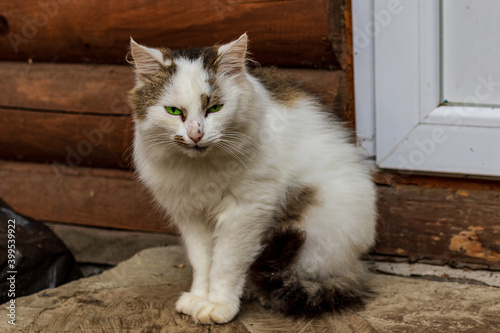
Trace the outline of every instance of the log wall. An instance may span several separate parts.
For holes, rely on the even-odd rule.
[[[372,251],[371,258],[384,260],[415,261],[437,264],[448,264],[452,266],[500,270],[500,181],[467,180],[461,181],[426,176],[423,183],[417,176],[412,180],[404,179],[393,173],[377,173],[375,177],[379,193],[378,207],[379,215],[377,246]],[[0,196],[15,209],[42,220],[126,229],[175,233],[175,228],[169,224],[169,218],[152,203],[149,195],[129,171],[81,167],[74,168],[55,163],[51,165],[0,161]]]
[[[43,220],[103,227],[164,232],[176,232],[168,223],[168,218],[152,204],[148,194],[135,179],[130,164],[130,149],[134,125],[124,96],[133,85],[133,75],[124,60],[130,37],[148,46],[168,46],[172,48],[198,47],[233,40],[245,31],[249,34],[253,58],[264,65],[275,65],[285,68],[296,81],[322,98],[332,111],[351,128],[354,121],[350,0],[218,0],[208,1],[148,0],[70,1],[66,0],[16,1],[0,0],[0,197],[22,213]],[[403,177],[395,173],[379,172],[375,174],[379,195],[378,243],[371,255],[373,259],[415,261],[481,268],[500,269],[500,181],[428,176]]]
[[[130,169],[130,147],[132,143],[133,127],[131,113],[126,100],[126,93],[133,87],[133,72],[128,66],[110,65],[61,64],[5,62],[0,62],[0,72],[4,78],[0,82],[0,141],[0,159],[20,161],[53,163],[54,162],[75,166],[87,166]],[[346,73],[341,70],[285,69],[297,82],[323,99],[330,109],[342,119],[349,120],[348,81]]]
[[[85,1],[47,0],[36,2],[28,0],[2,1],[1,31],[4,36],[0,40],[0,60],[23,60],[30,58],[36,61],[122,63],[131,36],[140,43],[155,47],[167,45],[172,48],[199,47],[232,40],[248,30],[255,58],[266,65],[277,65],[289,67],[313,67],[339,69],[345,60],[344,1],[333,0],[279,0],[275,1],[257,0],[193,0],[189,1],[173,0],[166,1],[150,0],[133,1],[109,0],[105,2],[94,0]]]

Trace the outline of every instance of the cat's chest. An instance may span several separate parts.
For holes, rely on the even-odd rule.
[[[144,169],[140,172],[143,180],[152,191],[156,199],[161,205],[170,210],[185,207],[190,210],[204,210],[209,209],[216,205],[221,201],[224,194],[235,182],[234,176],[218,169],[189,168],[177,166],[173,166],[145,165]]]

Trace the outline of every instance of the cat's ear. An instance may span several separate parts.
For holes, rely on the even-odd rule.
[[[219,65],[219,70],[225,74],[232,75],[238,74],[243,72],[245,67],[245,60],[247,52],[248,40],[247,34],[245,33],[236,40],[227,44],[222,45],[218,49],[218,57],[216,61]]]
[[[137,77],[142,80],[146,80],[150,78],[159,72],[162,66],[167,66],[171,65],[171,59],[164,60],[164,55],[160,50],[144,46],[137,43],[131,38],[130,43],[130,53],[132,57],[133,61],[132,62],[134,66]]]

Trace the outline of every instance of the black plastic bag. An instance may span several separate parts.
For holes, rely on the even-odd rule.
[[[11,209],[4,201],[0,199],[0,288],[1,292],[0,299],[1,304],[16,298],[34,293],[47,288],[51,288],[83,277],[72,254],[62,241],[47,227],[41,222],[22,215]]]

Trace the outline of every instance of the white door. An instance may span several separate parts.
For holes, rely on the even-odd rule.
[[[500,176],[500,0],[353,0],[353,37],[355,68],[356,117],[358,141],[367,154],[374,156],[379,168],[395,169],[407,172],[430,172],[490,176]]]

